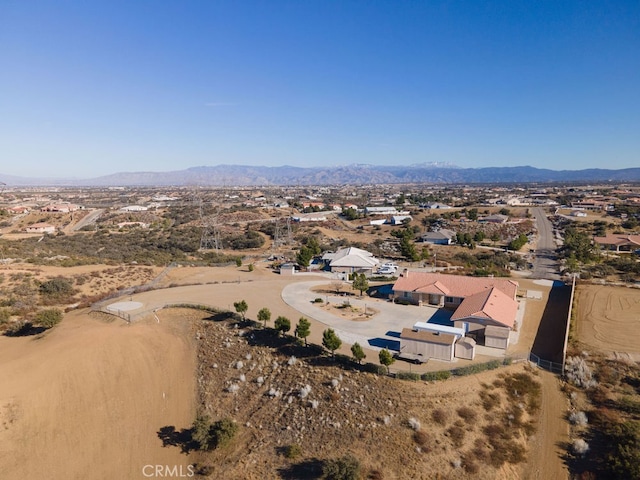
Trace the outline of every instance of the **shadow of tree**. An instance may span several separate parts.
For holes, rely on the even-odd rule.
[[[181,453],[187,454],[194,450],[198,450],[199,446],[198,444],[192,437],[193,432],[192,428],[178,430],[173,426],[164,426],[157,432],[158,438],[160,438],[163,443],[163,447],[172,446],[181,447]]]
[[[323,471],[323,461],[313,458],[302,462],[278,469],[279,476],[284,479],[296,480],[301,479],[314,479],[321,478]]]
[[[35,326],[30,322],[25,322],[21,325],[20,325],[15,328],[5,331],[4,335],[10,337],[18,337],[33,336],[41,334],[47,330],[45,327],[39,326]]]

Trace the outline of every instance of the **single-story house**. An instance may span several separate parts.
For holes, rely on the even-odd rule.
[[[26,206],[16,206],[14,207],[9,207],[7,210],[9,213],[14,215],[27,213],[30,212],[30,208]]]
[[[295,222],[323,222],[328,220],[328,216],[332,214],[331,212],[322,211],[318,212],[306,213],[302,213],[296,214],[291,216],[291,219]]]
[[[150,227],[148,223],[140,222],[119,222],[117,225],[119,229],[128,228],[141,228],[145,229]]]
[[[485,330],[488,326],[502,327],[508,330],[514,328],[518,307],[516,297],[518,283],[510,279],[481,277],[473,277],[422,272],[411,272],[404,270],[393,286],[393,297],[420,305],[425,304],[448,308],[454,310],[451,320],[456,328],[461,328],[466,334],[470,333],[479,338],[484,338]]]
[[[322,258],[325,263],[329,266],[331,272],[348,273],[363,273],[370,275],[380,262],[370,252],[354,247],[349,247],[341,249],[334,253],[325,253]]]
[[[41,223],[36,223],[26,227],[25,230],[28,233],[55,233],[56,227],[52,225],[46,223],[40,222]]]
[[[628,253],[632,252],[640,247],[640,235],[616,234],[608,234],[602,238],[598,236],[594,237],[594,243],[606,250],[614,251],[618,253]]]
[[[52,203],[45,206],[40,209],[43,212],[68,213],[73,212],[83,208],[77,205],[66,202],[63,203]]]
[[[453,361],[454,357],[454,345],[456,341],[456,336],[451,334],[434,331],[418,330],[407,328],[403,328],[400,337],[400,354],[405,353],[414,356],[422,357],[426,360],[430,358],[447,361]]]
[[[440,203],[434,202],[430,202],[432,203],[421,204],[420,206],[421,208],[430,209],[451,209],[452,207],[448,205]]]
[[[406,220],[411,221],[413,216],[409,215],[393,215],[391,218],[391,224],[394,225],[401,225]]]
[[[120,211],[129,212],[140,212],[147,211],[149,207],[137,205],[130,205],[120,208]]]
[[[395,206],[368,206],[364,208],[367,215],[395,215],[400,213]]]
[[[426,243],[441,245],[450,245],[453,243],[456,233],[453,231],[446,229],[439,229],[441,230],[427,232],[421,236],[421,240]]]

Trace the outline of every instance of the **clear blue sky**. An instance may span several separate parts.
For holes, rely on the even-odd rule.
[[[555,169],[640,167],[640,1],[457,1],[216,1],[70,1],[0,0],[0,173],[25,176],[90,177],[122,171],[172,171],[192,166],[226,164],[319,166],[358,163],[381,164],[409,164],[440,161],[466,167],[529,165]]]

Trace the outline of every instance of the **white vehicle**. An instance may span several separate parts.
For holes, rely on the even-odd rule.
[[[389,262],[382,264],[380,268],[382,269],[389,268],[395,270],[396,270],[400,267],[398,265],[392,262]]]
[[[377,272],[377,274],[384,275],[391,275],[395,274],[397,270],[396,268],[388,267],[381,267]]]

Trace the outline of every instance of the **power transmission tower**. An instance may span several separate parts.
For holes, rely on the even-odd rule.
[[[194,202],[198,208],[198,212],[202,231],[200,243],[200,250],[208,250],[212,249],[217,252],[221,247],[220,235],[218,225],[218,212],[216,211],[212,212],[206,208],[206,204],[200,195],[197,192],[194,196]]]

